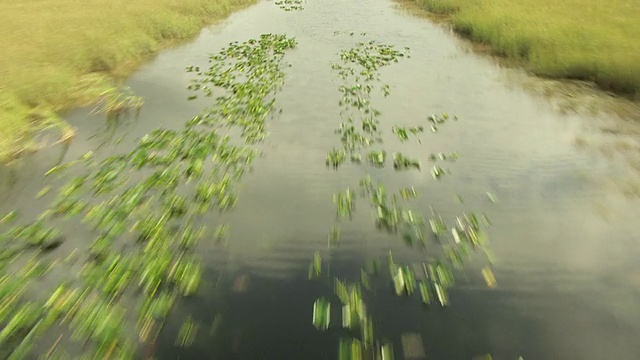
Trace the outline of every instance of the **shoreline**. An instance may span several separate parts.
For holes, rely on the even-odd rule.
[[[470,42],[478,52],[490,55],[497,59],[500,64],[521,69],[541,79],[563,81],[577,81],[592,85],[605,94],[613,94],[618,97],[640,104],[640,63],[629,62],[627,68],[614,66],[611,57],[600,57],[599,49],[594,49],[593,52],[583,51],[590,58],[575,60],[570,54],[549,52],[543,55],[541,50],[559,50],[558,39],[552,36],[556,35],[546,28],[540,28],[541,34],[532,33],[538,28],[534,26],[513,29],[505,26],[500,26],[499,21],[512,22],[516,18],[525,22],[535,20],[535,16],[521,13],[514,14],[511,18],[502,18],[506,11],[501,13],[487,5],[478,5],[468,0],[397,0],[400,4],[411,7],[436,23],[450,28],[460,37]],[[551,18],[548,26],[552,28],[562,21]],[[575,43],[567,44],[566,52],[572,51],[569,45],[577,46],[585,44]],[[640,46],[636,50],[638,59],[640,59]],[[515,3],[528,3],[528,0],[519,0]],[[630,41],[630,39],[620,39],[620,43]],[[552,57],[557,57],[557,61],[547,60]],[[583,0],[587,6],[592,0]],[[627,77],[620,75],[626,73],[631,76]],[[555,45],[546,47],[549,42]],[[630,53],[630,59],[636,53]],[[578,61],[583,59],[585,63]]]
[[[54,144],[70,141],[76,132],[58,114],[76,107],[94,105],[101,100],[124,99],[134,107],[142,100],[124,92],[121,82],[139,67],[167,48],[192,40],[205,28],[225,19],[234,12],[256,3],[256,0],[218,0],[214,3],[208,0],[188,0],[177,3],[172,0],[151,1],[147,0],[115,1],[89,7],[77,8],[75,3],[67,0],[34,4],[19,0],[14,3],[0,5],[0,32],[11,34],[0,41],[0,46],[8,50],[0,61],[0,164],[6,164],[27,154],[44,149],[52,145],[38,142],[35,138],[44,130],[54,129],[61,136]],[[109,108],[103,103],[103,111],[110,112]]]

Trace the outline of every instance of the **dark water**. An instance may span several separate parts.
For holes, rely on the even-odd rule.
[[[177,127],[208,104],[204,101],[187,102],[188,65],[206,65],[207,56],[235,40],[241,41],[267,33],[285,33],[298,39],[298,47],[284,57],[288,64],[286,84],[277,98],[283,114],[271,123],[264,157],[256,160],[253,172],[244,177],[237,208],[225,217],[232,229],[226,245],[204,247],[202,253],[207,267],[199,295],[182,301],[152,351],[161,359],[335,359],[341,330],[317,331],[311,322],[313,300],[331,294],[331,284],[307,280],[308,263],[316,250],[320,250],[333,275],[356,280],[363,262],[393,250],[395,259],[412,262],[425,260],[425,254],[414,251],[397,238],[376,231],[366,206],[359,207],[354,221],[344,224],[340,247],[327,249],[327,235],[335,216],[332,193],[355,185],[366,169],[348,166],[335,173],[325,168],[325,153],[339,142],[333,131],[339,123],[339,80],[333,77],[328,62],[338,60],[338,50],[351,48],[360,38],[412,49],[411,57],[382,70],[383,82],[391,85],[392,96],[373,100],[388,134],[392,124],[412,126],[425,121],[428,114],[447,112],[460,118],[436,134],[423,136],[424,145],[411,142],[400,144],[389,136],[386,147],[413,155],[427,163],[430,152],[458,151],[460,159],[448,166],[453,173],[436,182],[426,170],[395,175],[392,170],[377,173],[389,185],[414,185],[421,196],[415,206],[427,216],[431,205],[449,219],[468,209],[486,213],[493,223],[488,232],[498,288],[488,289],[473,264],[451,292],[451,307],[423,310],[416,299],[397,298],[384,280],[374,281],[374,293],[366,299],[380,337],[393,341],[397,359],[404,359],[401,334],[420,333],[428,359],[469,359],[489,352],[497,359],[640,359],[640,243],[636,228],[640,209],[638,199],[628,198],[606,183],[625,174],[629,165],[614,158],[604,158],[574,145],[576,138],[600,138],[599,125],[616,119],[582,115],[559,115],[548,103],[507,82],[508,71],[497,68],[489,59],[472,54],[446,30],[405,12],[386,0],[306,2],[304,12],[285,12],[267,1],[233,15],[224,23],[205,30],[195,42],[164,52],[133,75],[126,83],[146,101],[139,118],[121,126],[114,136],[127,135],[119,146],[106,146],[97,151],[105,154],[129,149],[137,138],[157,127]],[[60,157],[59,149],[51,149],[4,170],[2,206],[31,209],[32,199],[44,182],[39,176]],[[88,108],[70,112],[67,119],[81,130],[65,156],[69,161],[90,150],[96,150],[105,139],[102,118],[88,116]],[[174,346],[175,332],[183,317],[190,314],[201,323],[195,344],[185,350]],[[334,31],[367,33],[366,37],[334,36]],[[499,199],[495,205],[485,196],[488,191]],[[461,194],[465,204],[455,202],[455,194]]]

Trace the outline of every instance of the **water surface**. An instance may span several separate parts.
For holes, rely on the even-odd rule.
[[[398,260],[423,261],[425,255],[408,248],[400,239],[377,232],[365,206],[358,207],[356,219],[344,225],[340,247],[327,249],[327,233],[334,221],[333,192],[355,185],[366,169],[349,165],[336,172],[325,168],[325,153],[339,142],[333,130],[340,124],[338,82],[328,63],[339,59],[337,53],[362,39],[411,48],[411,57],[382,70],[383,82],[391,85],[392,96],[374,99],[387,135],[387,148],[412,154],[427,164],[430,152],[458,151],[460,160],[447,166],[453,173],[436,182],[427,170],[396,175],[392,169],[377,174],[391,185],[414,185],[421,196],[416,208],[427,214],[431,205],[449,219],[467,209],[486,213],[493,223],[488,232],[499,287],[488,290],[474,266],[452,291],[450,308],[423,310],[417,301],[396,297],[381,282],[369,304],[380,336],[393,341],[397,359],[403,358],[401,334],[420,333],[428,359],[468,359],[488,352],[501,359],[640,359],[640,261],[640,248],[635,221],[640,215],[639,202],[606,184],[627,173],[630,164],[616,158],[606,158],[576,145],[576,138],[596,139],[602,136],[600,123],[618,120],[601,115],[560,114],[546,101],[508,82],[509,71],[497,68],[491,60],[474,54],[447,30],[405,12],[387,0],[305,2],[303,11],[286,12],[266,1],[233,15],[225,22],[205,30],[194,42],[162,53],[130,77],[126,84],[147,101],[138,119],[123,125],[113,137],[126,136],[119,145],[98,146],[105,141],[104,122],[81,108],[69,113],[67,119],[81,131],[64,157],[71,161],[90,149],[105,154],[129,150],[139,137],[157,127],[176,128],[209,104],[204,100],[188,102],[186,87],[191,76],[183,70],[188,65],[206,66],[207,57],[234,40],[243,41],[267,33],[283,33],[297,38],[299,46],[285,56],[287,81],[277,100],[284,112],[269,125],[270,135],[252,173],[244,178],[237,208],[224,218],[231,224],[230,238],[224,245],[204,246],[202,251],[207,268],[199,294],[182,302],[154,350],[159,359],[336,359],[339,329],[319,333],[311,324],[312,303],[318,296],[330,294],[331,288],[307,279],[308,263],[317,248],[331,264],[332,276],[356,276],[364,261],[392,250]],[[3,171],[2,208],[21,206],[29,215],[33,196],[45,182],[38,176],[59,160],[59,149],[51,149]],[[424,143],[400,143],[391,136],[391,126],[424,124],[428,114],[444,112],[457,115],[460,121],[448,123],[438,134],[422,136]],[[175,330],[183,316],[191,313],[202,325],[193,347],[183,350],[173,345]],[[494,204],[484,194],[490,191],[499,201]],[[462,205],[454,201],[457,193],[466,201]]]

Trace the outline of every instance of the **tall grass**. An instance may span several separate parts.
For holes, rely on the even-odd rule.
[[[192,37],[205,25],[226,16],[239,7],[255,2],[255,0],[119,0],[97,1],[57,0],[13,0],[0,2],[0,101],[0,159],[20,149],[33,131],[39,116],[33,116],[33,109],[53,113],[74,106],[87,104],[97,100],[115,83],[111,80],[125,76],[137,65],[152,54],[174,42]]]
[[[448,15],[455,29],[475,41],[487,44],[498,54],[520,62],[537,75],[592,81],[604,89],[640,99],[640,8],[637,1],[629,0],[457,0],[414,0],[422,7],[435,13]]]

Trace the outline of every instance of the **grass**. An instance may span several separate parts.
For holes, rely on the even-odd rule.
[[[575,79],[595,82],[600,88],[639,99],[640,95],[640,42],[640,8],[631,0],[614,0],[608,1],[588,0],[415,0],[418,5],[433,13],[446,15],[453,25],[454,29],[474,41],[489,45],[496,54],[517,61],[535,74],[546,77]]]
[[[38,114],[55,114],[71,107],[90,104],[98,100],[117,84],[116,80],[121,79],[152,54],[178,41],[193,37],[204,26],[227,15],[238,8],[256,2],[254,0],[115,0],[88,3],[71,0],[16,0],[0,2],[0,48],[2,52],[0,60],[0,159],[6,160],[26,147],[34,132],[40,129],[42,117]],[[55,115],[46,119],[45,123],[62,123]]]

